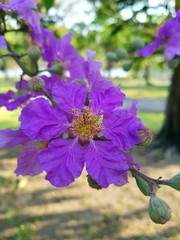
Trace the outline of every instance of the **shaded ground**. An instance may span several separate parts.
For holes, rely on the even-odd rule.
[[[134,180],[130,177],[130,183],[121,188],[112,186],[105,190],[94,190],[88,187],[85,174],[68,188],[58,189],[51,186],[47,181],[43,180],[44,175],[32,178],[19,178],[18,181],[12,173],[16,166],[16,161],[13,156],[17,154],[17,150],[14,151],[0,150],[0,196],[1,200],[0,207],[0,240],[63,240],[67,239],[74,240],[167,240],[176,240],[180,239],[180,232],[179,228],[180,224],[179,192],[173,190],[167,187],[162,187],[159,191],[158,196],[164,199],[171,207],[173,212],[173,219],[165,225],[157,225],[151,222],[147,213],[147,208],[148,198],[142,195],[136,187]],[[176,155],[172,158],[163,159],[158,152],[149,153],[145,155],[143,150],[136,150],[134,154],[136,160],[142,163],[144,172],[154,177],[161,177],[168,178],[180,171],[179,160],[180,156]]]

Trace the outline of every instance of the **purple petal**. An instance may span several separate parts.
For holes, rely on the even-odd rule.
[[[46,150],[41,152],[39,155],[40,162],[43,169],[47,172],[46,179],[53,185],[57,187],[63,187],[68,185],[73,182],[75,178],[79,177],[82,171],[84,165],[83,154],[83,149],[78,142],[77,139],[72,140],[68,139],[59,139],[51,142]]]
[[[27,94],[20,96],[17,97],[15,92],[14,92],[11,90],[8,91],[8,92],[4,94],[0,94],[0,107],[5,106],[7,110],[11,111],[16,109],[27,101],[31,96],[31,94]]]
[[[138,169],[140,169],[140,164],[135,162],[134,162],[133,158],[130,154],[126,154],[126,161],[129,166],[134,166]]]
[[[109,114],[109,112],[113,111],[114,108],[118,107],[123,105],[123,102],[125,98],[125,94],[121,92],[119,87],[112,87],[108,89],[103,93],[98,91],[93,90],[95,91],[89,93],[89,99],[92,100],[92,104],[91,102],[90,105],[93,109],[94,111],[103,110],[105,114]]]
[[[68,113],[72,113],[72,108],[75,108],[82,109],[84,105],[86,98],[86,89],[84,85],[82,85],[74,83],[68,83],[61,81],[60,81],[56,83],[53,89],[52,94],[55,100],[58,104],[60,108],[64,111]]]
[[[124,177],[123,175],[123,179],[121,182],[121,174],[127,171],[128,169],[128,164],[126,163],[124,154],[116,147],[110,142],[100,141],[94,141],[92,140],[85,151],[85,156],[86,168],[88,173],[101,187],[106,188],[111,184],[115,184],[119,185],[119,184],[124,182],[125,184]]]
[[[20,84],[20,81],[16,82],[15,85],[15,86],[18,91],[19,87],[21,90],[28,91],[30,90],[28,86],[28,81],[26,80],[22,80]]]
[[[0,95],[0,107],[5,106],[6,106],[6,105],[11,98],[12,100],[15,95],[15,93],[11,90],[10,89],[7,93],[1,94]]]
[[[29,100],[31,96],[30,94],[26,94],[22,96],[20,96],[16,99],[12,99],[3,106],[5,106],[7,110],[12,111],[16,109],[23,104]]]
[[[0,34],[0,49],[5,48],[7,48],[7,46],[4,36],[1,36]]]
[[[11,6],[12,6],[16,9],[20,9],[27,8],[31,9],[32,8],[36,8],[36,1],[34,0],[9,0],[10,7]]]
[[[65,35],[60,39],[62,40],[59,40],[57,48],[57,55],[58,59],[59,59],[64,62],[66,61],[70,61],[76,59],[78,57],[78,53],[75,47],[69,43],[72,41],[72,36],[73,34],[71,33],[69,33]]]
[[[88,61],[85,61],[83,65],[84,67],[84,72],[88,81],[88,90],[91,91],[97,90],[102,92],[109,88],[113,86],[112,81],[109,81],[102,77],[100,71],[100,69],[102,65],[102,63],[94,61],[93,60],[94,55],[95,57],[95,52],[89,50],[88,52],[87,50],[87,57]]]
[[[83,67],[84,61],[83,57],[78,56],[78,57],[69,63],[67,70],[68,68],[70,75],[70,80],[75,80],[73,79],[78,80],[76,79],[80,80],[84,78],[85,76],[84,69]]]
[[[138,102],[135,100],[133,100],[131,104],[131,108],[130,106],[129,112],[130,112],[136,116],[137,114],[137,106]]]
[[[43,171],[39,162],[39,160],[38,156],[39,150],[37,147],[33,146],[32,146],[28,148],[24,148],[20,155],[18,159],[18,164],[16,170],[13,172],[18,176],[20,175],[25,176],[34,176],[39,174]]]
[[[33,101],[24,107],[21,113],[21,115],[19,119],[21,122],[21,128],[26,135],[28,136],[32,139],[43,140],[49,140],[53,138],[57,137],[60,135],[68,128],[68,124],[66,116],[59,110],[50,106],[48,100],[42,99],[44,98],[40,98]]]
[[[0,130],[0,148],[8,147],[10,148],[15,147],[15,146],[20,144],[21,145],[27,145],[32,141],[20,130],[4,129],[5,130]]]
[[[124,185],[128,183],[128,171],[121,173],[120,176],[119,183],[118,181],[115,185],[119,187]]]
[[[140,56],[144,57],[148,57],[150,56],[160,47],[161,43],[159,40],[160,39],[156,40],[143,48],[137,51],[137,54]]]
[[[104,130],[102,130],[103,135],[108,139],[109,139],[117,146],[123,149],[123,150],[127,150],[131,148],[136,144],[137,144],[142,141],[138,133],[138,130],[143,128],[143,125],[140,119],[135,117],[134,114],[131,113],[126,110],[118,110],[113,112],[109,115],[104,117],[102,125],[104,126]]]
[[[0,3],[0,8],[8,10],[14,10],[14,8],[12,6],[5,4]]]

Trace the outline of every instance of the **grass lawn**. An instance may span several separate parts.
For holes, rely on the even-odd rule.
[[[0,129],[8,128],[17,129],[19,125],[18,119],[20,112],[20,110],[16,110],[11,112],[12,111],[8,111],[3,107],[4,108],[0,108]]]
[[[138,112],[138,117],[142,119],[144,125],[146,126],[154,133],[158,132],[162,126],[164,118],[164,113],[156,112]]]
[[[168,87],[166,86],[123,86],[123,84],[121,88],[124,93],[125,93],[127,98],[147,98],[151,99],[160,98],[166,98],[168,95]]]

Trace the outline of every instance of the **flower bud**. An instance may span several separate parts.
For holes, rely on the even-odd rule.
[[[158,198],[154,193],[150,199],[148,209],[149,215],[151,219],[154,223],[160,224],[164,224],[171,219],[171,210],[169,206],[168,206],[166,202],[159,198]]]
[[[113,52],[108,52],[106,55],[106,59],[110,62],[114,62],[118,60],[116,56]]]
[[[146,196],[151,196],[153,192],[154,193],[155,193],[159,187],[158,187],[157,183],[156,185],[155,183],[150,185],[150,183],[141,177],[135,174],[134,175],[136,182],[137,185],[141,192]]]
[[[27,52],[30,58],[34,61],[38,61],[39,57],[40,59],[41,53],[40,49],[36,46],[33,46],[27,49],[29,50]]]
[[[143,48],[144,46],[144,42],[140,39],[142,38],[135,38],[132,43],[132,45],[133,49],[137,50]]]
[[[131,63],[126,63],[122,65],[122,67],[124,71],[128,71],[131,70],[133,64]]]
[[[102,189],[103,188],[99,185],[97,183],[88,173],[87,178],[87,180],[90,187],[93,188],[97,189],[98,190]]]
[[[142,140],[141,141],[139,144],[136,145],[141,146],[145,146],[149,145],[152,141],[153,135],[149,128],[146,127],[143,129],[138,130],[138,134],[139,134]]]
[[[119,59],[123,59],[128,57],[128,54],[126,49],[124,48],[118,48],[116,51],[116,55]]]
[[[62,76],[64,72],[64,67],[59,63],[61,62],[55,62],[49,70],[49,72],[57,74],[61,76]]]
[[[164,181],[165,185],[167,185],[179,191],[180,191],[180,173],[177,174],[171,178],[167,180]]]
[[[44,82],[40,77],[36,76],[32,78],[28,81],[28,87],[29,87],[31,91],[35,92],[39,92],[43,91],[44,87]]]

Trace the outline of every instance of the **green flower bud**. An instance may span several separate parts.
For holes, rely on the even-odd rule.
[[[166,202],[159,198],[158,198],[154,193],[150,199],[148,209],[149,215],[151,219],[154,223],[160,224],[164,224],[171,219],[171,210],[169,206],[168,206]]]
[[[38,61],[39,57],[40,59],[41,53],[40,49],[36,46],[33,46],[27,49],[29,50],[27,52],[30,58],[34,61]]]
[[[132,45],[133,49],[137,50],[143,48],[144,46],[144,42],[140,39],[142,38],[135,38],[132,43]]]
[[[152,141],[153,137],[153,135],[149,128],[145,127],[144,129],[138,130],[138,134],[139,134],[142,140],[141,141],[138,145],[137,143],[137,146],[145,146],[149,145]]]
[[[126,49],[124,48],[119,48],[116,50],[116,54],[117,58],[122,59],[127,58],[128,57],[128,53]]]
[[[167,180],[164,181],[165,185],[167,185],[179,191],[180,191],[180,173],[177,174],[171,178]]]
[[[58,75],[62,76],[64,72],[64,67],[59,63],[61,62],[55,62],[49,70],[49,72],[58,74]]]
[[[126,63],[122,65],[122,67],[124,71],[128,71],[131,70],[133,64],[131,63]]]
[[[39,92],[43,91],[44,87],[44,82],[40,77],[36,76],[32,78],[28,81],[28,87],[29,87],[31,91],[35,92]]]
[[[97,183],[88,173],[87,178],[87,180],[90,187],[98,190],[102,189],[103,188],[99,185]]]
[[[115,54],[116,53],[110,52],[109,51],[106,55],[106,59],[110,62],[114,62],[118,60]]]
[[[155,185],[155,183],[150,185],[150,183],[141,177],[135,174],[134,175],[136,182],[137,185],[141,192],[146,196],[151,196],[153,192],[154,193],[155,193],[159,187],[156,183]]]

